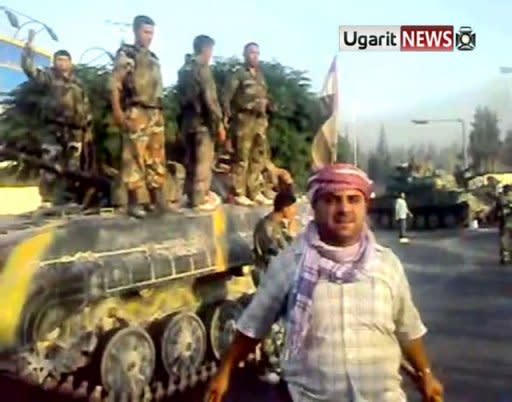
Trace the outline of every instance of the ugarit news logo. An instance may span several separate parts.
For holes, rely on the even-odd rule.
[[[453,25],[403,25],[401,26],[340,26],[339,32],[340,46],[340,51],[394,51],[429,52],[451,52],[455,50],[464,51],[470,51],[474,49],[476,45],[476,36],[471,27],[467,26],[463,26],[456,32]]]

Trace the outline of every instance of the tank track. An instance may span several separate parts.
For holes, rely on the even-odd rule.
[[[250,299],[250,294],[246,293],[234,300],[218,300],[196,310],[185,308],[144,324],[130,323],[113,313],[110,318],[114,326],[105,330],[98,327],[93,333],[69,345],[63,345],[58,338],[39,343],[32,350],[13,356],[11,366],[3,369],[29,384],[38,386],[47,391],[53,391],[76,398],[87,398],[91,401],[142,401],[161,400],[183,392],[207,381],[216,373],[220,359],[232,339],[234,322]],[[261,346],[241,366],[248,362],[257,362],[261,360]]]

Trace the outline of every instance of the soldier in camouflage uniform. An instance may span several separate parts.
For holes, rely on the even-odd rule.
[[[147,210],[157,208],[161,213],[169,210],[163,189],[167,174],[165,148],[165,126],[162,103],[163,93],[163,85],[159,60],[149,48],[154,34],[154,21],[146,16],[136,16],[133,23],[135,38],[135,45],[123,44],[117,52],[112,78],[112,107],[116,123],[124,130],[121,172],[123,182],[128,192],[128,211],[130,215],[140,218],[145,217],[144,198],[147,189],[151,198]]]
[[[224,90],[223,105],[224,116],[231,121],[231,131],[235,152],[235,158],[233,172],[233,180],[236,203],[247,206],[257,204],[271,205],[272,201],[263,195],[262,188],[258,184],[270,155],[266,134],[268,123],[267,114],[270,110],[270,105],[267,87],[264,76],[259,66],[259,46],[255,43],[249,43],[244,48],[245,64],[237,68],[227,82]]]
[[[210,190],[212,178],[212,170],[214,159],[214,136],[216,135],[219,143],[224,143],[226,134],[222,121],[222,115],[217,96],[217,88],[209,64],[212,55],[214,40],[206,35],[200,35],[193,40],[194,55],[186,58],[184,66],[179,70],[178,75],[177,91],[180,108],[179,118],[181,130],[185,140],[186,152],[186,191],[190,207],[205,210],[214,209],[220,202]]]
[[[500,242],[500,262],[503,264],[510,262],[510,253],[512,250],[512,187],[509,185],[504,185],[503,191],[498,200],[497,210],[499,222]]]
[[[297,234],[296,208],[296,199],[291,191],[282,191],[277,193],[273,201],[274,205],[273,211],[261,219],[256,225],[253,236],[255,267],[253,271],[253,280],[257,286],[263,279],[272,258],[289,245]],[[281,350],[283,346],[284,334],[284,326],[281,321],[273,326],[271,335],[264,342],[265,360],[264,364],[266,371],[262,378],[268,382],[275,383],[279,381],[279,358]]]
[[[45,125],[41,138],[43,156],[43,160],[69,170],[79,169],[92,171],[94,163],[94,153],[92,145],[92,117],[89,100],[82,82],[75,76],[70,54],[65,50],[58,50],[53,57],[53,67],[44,69],[35,67],[32,41],[32,32],[22,54],[21,65],[23,70],[29,78],[46,87],[48,91],[42,106],[42,113]],[[75,182],[60,178],[53,174],[42,171],[39,188],[43,203],[61,204],[70,201],[76,201]]]

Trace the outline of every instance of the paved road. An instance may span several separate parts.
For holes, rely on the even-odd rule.
[[[505,268],[498,265],[497,250],[497,232],[485,231],[437,232],[412,234],[411,244],[399,245],[393,232],[378,232],[379,241],[393,248],[404,264],[411,284],[414,297],[429,331],[427,344],[436,371],[446,386],[446,402],[512,402],[512,266]],[[230,401],[254,402],[258,401],[275,402],[279,400],[273,388],[258,381],[253,372],[245,370],[237,377]],[[198,387],[195,391],[175,396],[172,401],[196,402],[201,400],[202,389]],[[415,392],[410,392],[412,402],[419,400]],[[1,382],[0,389],[5,389]]]

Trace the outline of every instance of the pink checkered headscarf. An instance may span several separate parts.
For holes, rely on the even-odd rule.
[[[313,203],[320,194],[327,192],[336,192],[351,189],[360,191],[368,201],[372,193],[372,187],[373,183],[368,177],[364,171],[351,164],[339,163],[335,163],[324,167],[316,171],[308,180],[308,193],[310,201]]]

